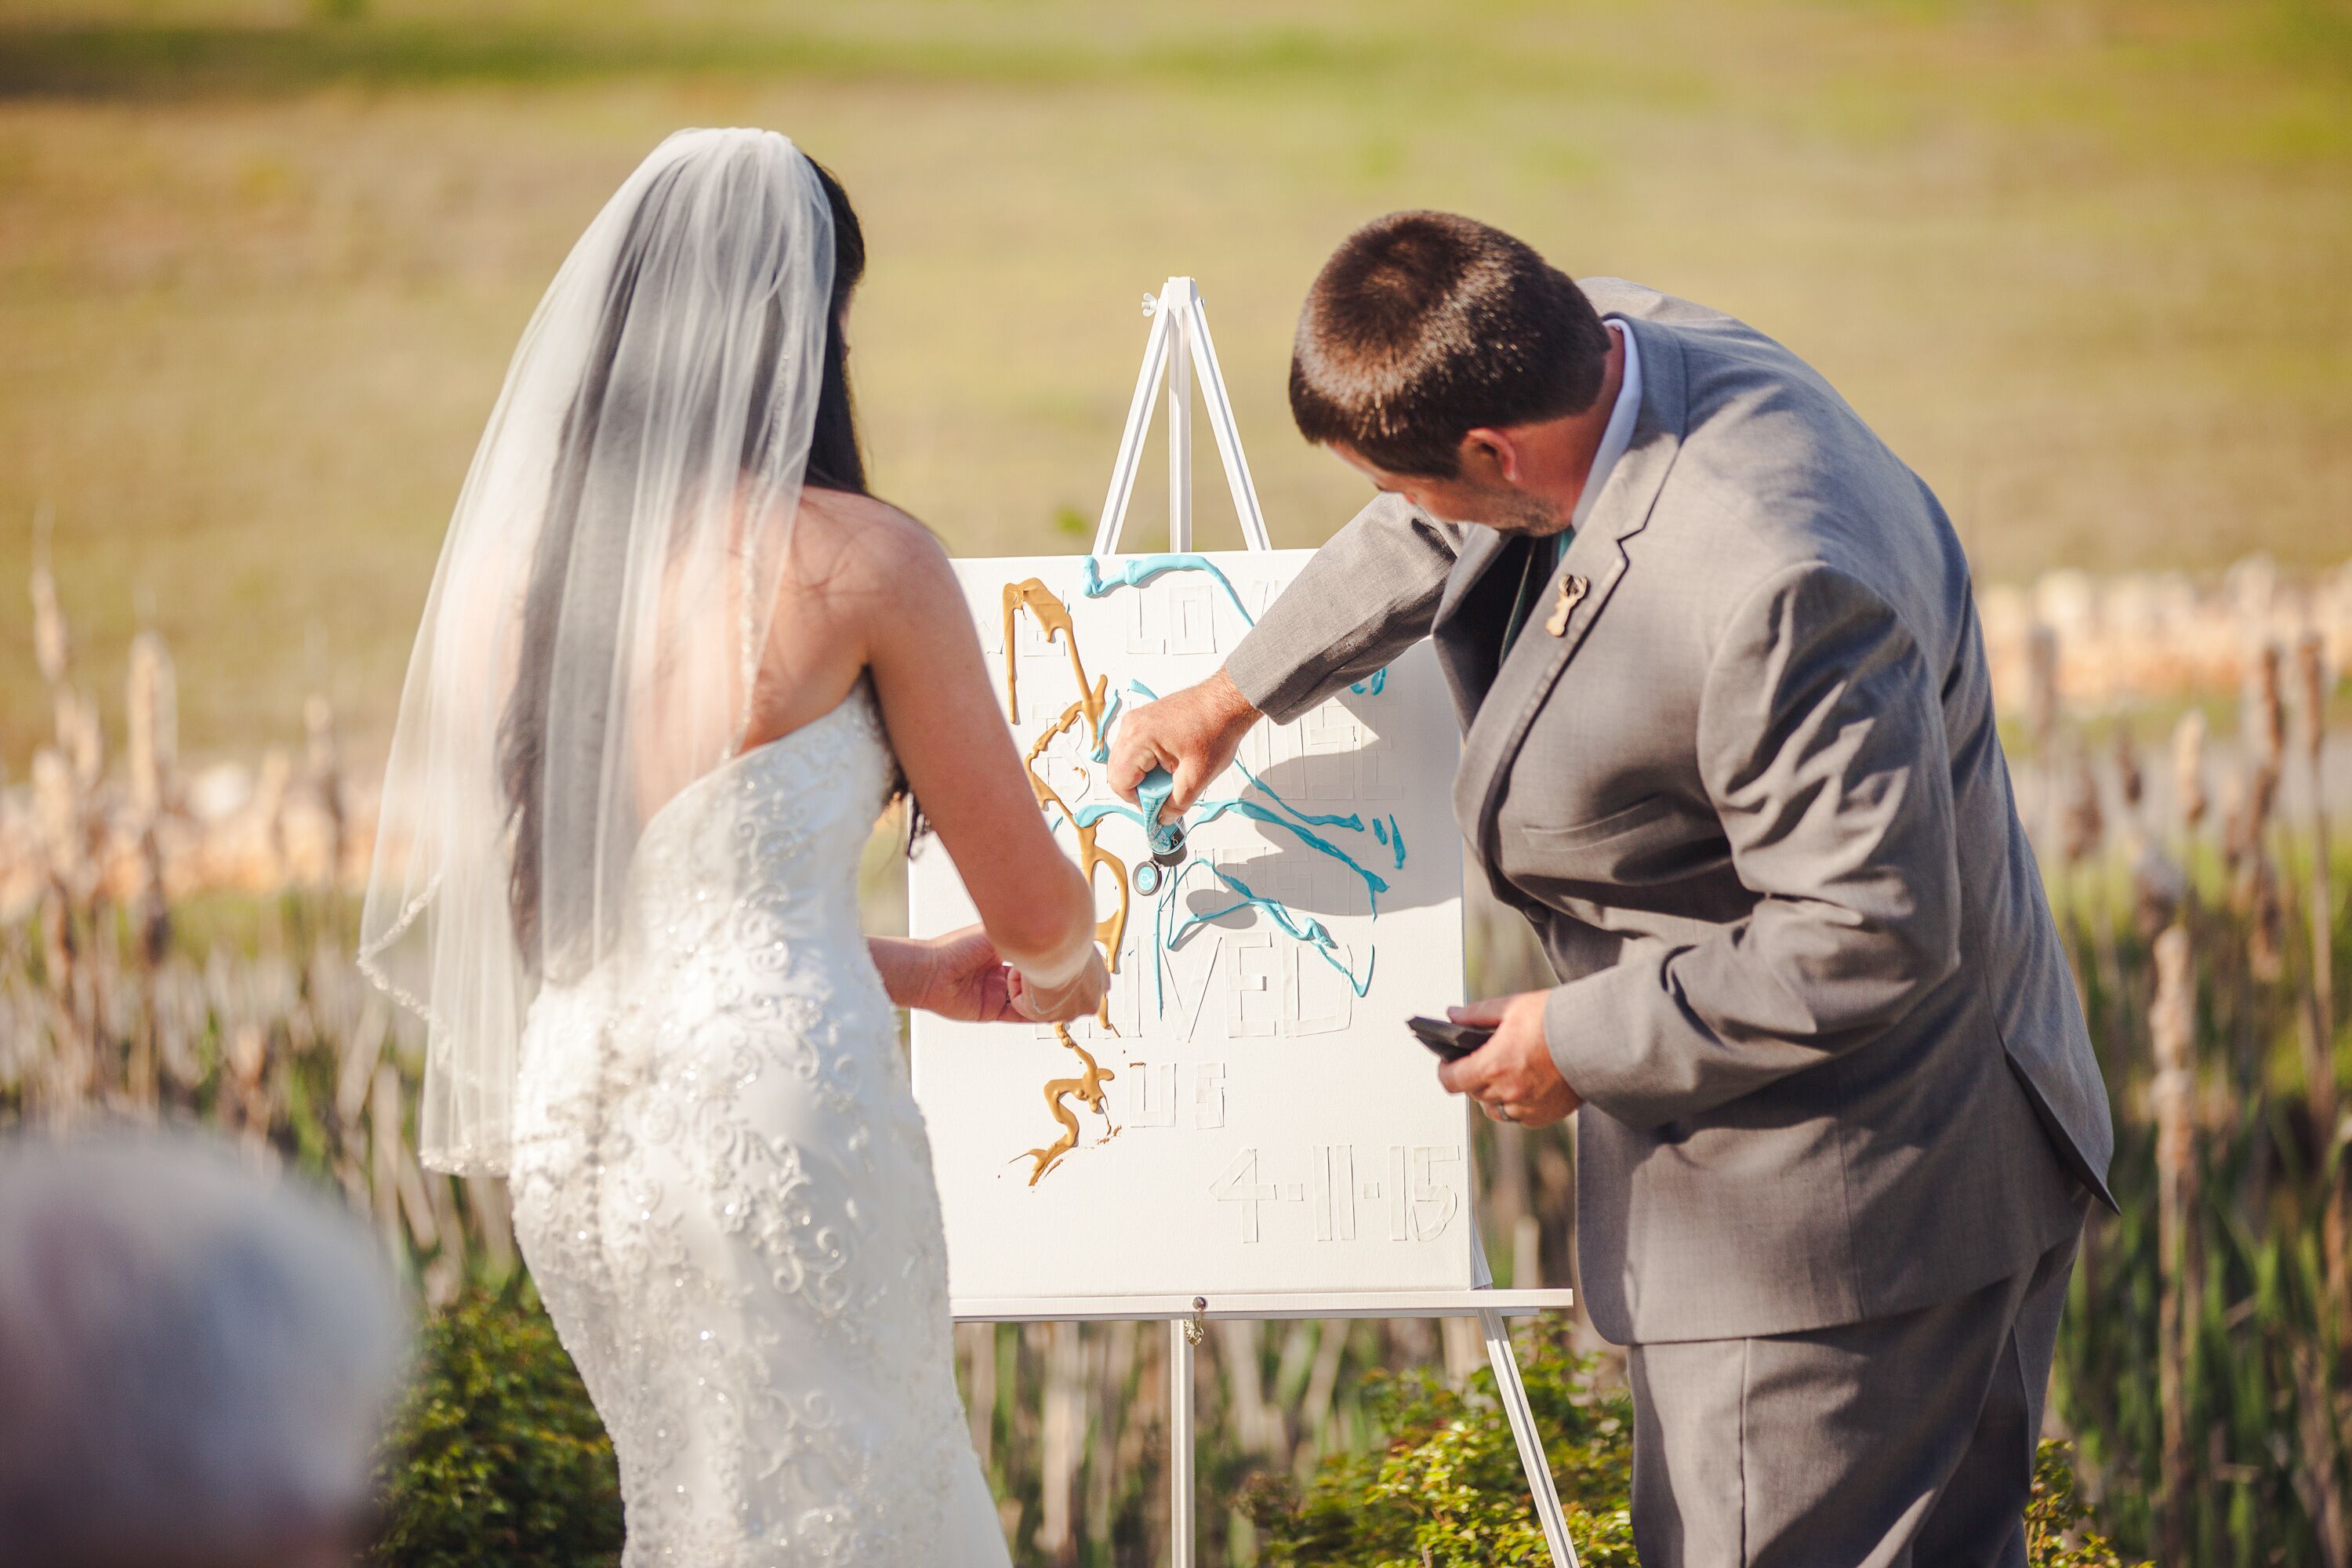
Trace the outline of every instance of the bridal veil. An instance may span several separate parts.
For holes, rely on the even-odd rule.
[[[631,175],[577,242],[529,323],[457,503],[404,688],[362,927],[361,960],[370,975],[428,1025],[419,1147],[428,1166],[467,1174],[503,1174],[509,1160],[520,1036],[539,989],[577,984],[619,960],[621,895],[638,832],[667,798],[740,750],[803,482],[824,361],[835,256],[831,210],[814,166],[784,137],[767,132],[699,130],[672,135]]]

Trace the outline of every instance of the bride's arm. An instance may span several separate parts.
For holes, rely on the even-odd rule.
[[[1094,897],[1078,868],[1052,837],[1000,712],[965,598],[940,543],[912,521],[892,512],[888,521],[864,532],[844,566],[864,612],[866,653],[894,749],[914,795],[958,868],[994,951],[1020,974],[1011,995],[1026,999],[1022,1014],[1067,1018],[1093,1010],[1106,982],[1094,942]],[[881,963],[906,957],[908,977],[919,961],[913,955],[883,955]]]

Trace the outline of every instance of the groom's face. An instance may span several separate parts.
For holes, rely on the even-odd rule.
[[[1516,470],[1517,455],[1505,436],[1475,430],[1465,438],[1456,474],[1444,478],[1401,474],[1385,469],[1341,442],[1331,444],[1330,449],[1384,492],[1401,495],[1431,517],[1449,523],[1483,525],[1507,534],[1543,535],[1559,532],[1570,520],[1549,498],[1521,487]]]

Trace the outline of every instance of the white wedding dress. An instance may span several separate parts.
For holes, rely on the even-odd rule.
[[[825,718],[731,759],[669,801],[643,830],[628,874],[619,958],[580,984],[541,994],[522,1037],[511,1174],[518,1234],[536,1282],[614,1441],[626,1510],[625,1567],[765,1568],[837,1563],[888,1568],[1002,1568],[1009,1558],[955,1389],[940,1214],[926,1131],[913,1098],[890,1005],[860,934],[856,867],[894,769],[869,685],[864,680]]]

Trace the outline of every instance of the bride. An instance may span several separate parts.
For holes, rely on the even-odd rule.
[[[898,1045],[892,1004],[979,1019],[1065,1020],[1093,1010],[1106,984],[1088,886],[1052,841],[997,712],[972,622],[940,546],[916,521],[868,496],[845,372],[845,308],[865,264],[862,231],[839,184],[780,134],[744,130],[679,132],[632,174],[572,250],[527,329],[457,507],[404,689],[362,934],[370,973],[429,1022],[421,1147],[436,1169],[510,1177],[523,1255],[614,1442],[626,1506],[626,1564],[1004,1564],[1008,1557],[953,1384],[944,1247],[927,1137]],[[958,864],[983,924],[929,942],[858,935],[859,852],[887,798],[910,795]]]

